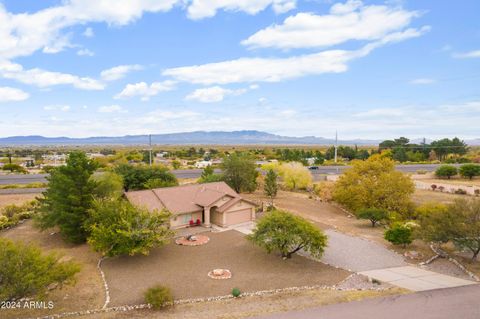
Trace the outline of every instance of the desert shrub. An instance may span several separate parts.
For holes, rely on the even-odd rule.
[[[463,189],[459,188],[455,190],[454,193],[457,194],[462,195],[466,195],[467,193],[467,191]]]
[[[384,237],[385,239],[395,245],[403,245],[403,247],[405,247],[413,241],[413,232],[411,228],[411,227],[401,223],[394,223],[391,228],[386,231],[385,230]]]
[[[6,239],[0,238],[0,300],[11,300],[36,295],[41,296],[46,291],[48,286],[54,283],[61,284],[74,284],[74,275],[80,271],[80,266],[73,262],[60,262],[60,256],[54,253],[43,254],[38,247],[21,243],[16,243]]]
[[[6,228],[10,226],[9,223],[9,218],[3,215],[0,215],[0,229]]]
[[[475,189],[474,192],[475,196],[480,196],[480,189]]]
[[[437,189],[437,185],[436,184],[432,184],[431,187],[432,191],[435,191]]]
[[[29,173],[28,172],[25,168],[17,164],[6,164],[1,168],[5,171],[15,172],[25,174]]]
[[[457,175],[458,171],[456,167],[451,165],[442,165],[435,171],[435,175],[438,177],[446,177],[449,179],[453,176]]]
[[[316,195],[320,197],[322,201],[324,201],[329,202],[333,200],[333,195],[335,184],[334,182],[330,182],[326,181],[327,182],[316,183],[313,185],[313,189]]]
[[[232,292],[232,296],[236,298],[240,296],[241,294],[241,292],[239,288],[233,288],[231,294]]]
[[[0,211],[0,229],[1,229],[13,226],[19,223],[19,221],[31,218],[33,214],[35,205],[36,205],[36,201],[32,201],[21,205],[17,205],[13,204],[3,207]]]
[[[417,170],[416,173],[420,175],[424,175],[428,173],[427,172],[426,170]]]
[[[438,190],[441,192],[443,192],[445,188],[444,186],[438,186]]]
[[[172,294],[170,288],[163,286],[158,285],[148,289],[145,293],[145,301],[152,306],[153,309],[160,309],[168,307],[173,305],[174,299]]]

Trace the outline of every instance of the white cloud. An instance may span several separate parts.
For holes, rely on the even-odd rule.
[[[177,80],[182,81],[206,85],[235,83],[244,82],[275,82],[310,75],[315,75],[327,73],[338,73],[345,72],[348,68],[348,64],[351,60],[366,56],[373,50],[387,44],[399,42],[408,39],[418,37],[429,31],[430,27],[424,27],[420,29],[409,29],[399,32],[392,33],[375,42],[370,43],[359,49],[354,51],[342,50],[328,50],[317,53],[294,56],[286,58],[243,58],[221,62],[167,69],[161,73],[165,76],[170,76]]]
[[[134,71],[142,70],[144,68],[140,65],[136,64],[132,65],[121,65],[104,70],[101,73],[101,78],[106,81],[112,81],[120,79],[125,77],[127,73]]]
[[[88,38],[90,38],[94,36],[94,32],[92,28],[91,27],[87,27],[83,33],[81,34],[84,36]]]
[[[19,89],[14,88],[10,87],[0,87],[0,102],[8,102],[21,101],[25,100],[29,98],[29,94]]]
[[[32,13],[21,13],[17,14],[9,13],[1,3],[0,6],[0,48],[0,58],[10,59],[22,56],[27,56],[38,50],[46,48],[47,52],[57,52],[68,44],[62,31],[71,26],[93,22],[105,22],[111,25],[125,25],[141,17],[144,12],[162,12],[169,11],[180,0],[132,0],[128,1],[106,0],[91,1],[87,0],[64,0],[62,5],[54,6]]]
[[[98,112],[103,113],[126,113],[127,111],[120,106],[118,105],[111,105],[109,106],[102,106],[98,108]]]
[[[171,90],[175,89],[176,81],[168,80],[160,82],[154,82],[149,85],[145,82],[141,82],[132,84],[127,84],[123,90],[113,98],[117,99],[128,98],[138,96],[140,97],[142,101],[148,101],[151,97],[155,96],[161,92],[171,91]]]
[[[37,68],[29,69],[25,70],[21,65],[9,62],[0,62],[0,77],[14,80],[26,84],[34,85],[43,88],[58,85],[71,85],[78,89],[91,90],[104,90],[104,85],[97,80],[87,77],[81,77],[66,73],[52,72]]]
[[[226,11],[241,11],[252,15],[256,14],[271,5],[273,9],[276,13],[284,13],[295,8],[296,4],[296,0],[240,0],[242,1],[234,0],[224,0],[220,1],[216,0],[193,0],[188,6],[188,17],[192,19],[200,19],[214,16],[217,12],[217,11],[222,9]]]
[[[352,40],[361,41],[371,41],[381,39],[390,33],[401,30],[408,26],[414,18],[420,16],[418,12],[405,10],[399,7],[391,7],[384,5],[364,5],[361,1],[351,0],[343,4],[339,3],[332,6],[328,15],[317,15],[313,13],[300,13],[286,18],[283,24],[275,24],[257,32],[241,43],[244,45],[253,48],[272,47],[284,49],[301,48],[313,48],[333,46]]]
[[[474,50],[476,51],[472,51],[461,53],[456,53],[452,55],[454,56],[452,57],[461,59],[472,58],[480,58],[480,50]]]
[[[436,81],[435,79],[427,78],[416,78],[418,79],[414,79],[409,82],[410,84],[419,85],[426,85],[435,83]]]
[[[44,107],[44,110],[49,111],[59,111],[66,112],[70,110],[72,108],[68,105],[49,105]]]
[[[82,56],[94,56],[94,52],[93,52],[88,49],[81,49],[77,51],[77,55]]]
[[[194,90],[193,92],[185,97],[186,100],[190,100],[197,101],[203,103],[211,103],[223,101],[224,98],[228,95],[240,95],[246,92],[246,89],[240,89],[234,90],[223,88],[219,86],[212,86],[214,87],[203,88]]]

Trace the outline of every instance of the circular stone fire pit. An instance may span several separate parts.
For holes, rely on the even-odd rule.
[[[182,237],[175,239],[175,243],[179,245],[192,246],[198,246],[203,245],[209,242],[209,237],[204,235],[190,235],[188,236]]]
[[[230,270],[226,269],[214,269],[208,273],[208,276],[213,279],[230,279],[232,276],[232,274]]]

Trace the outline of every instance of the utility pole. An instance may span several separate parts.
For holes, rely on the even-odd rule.
[[[149,136],[149,165],[152,166],[152,148],[151,133]]]
[[[334,155],[334,162],[337,163],[337,156],[338,140],[338,132],[336,131],[335,139],[335,143],[334,150],[335,148]]]

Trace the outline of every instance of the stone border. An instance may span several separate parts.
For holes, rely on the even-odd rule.
[[[230,279],[232,276],[232,274],[230,270],[226,269],[215,269],[207,273],[209,278],[217,280],[221,280]],[[216,270],[220,270],[223,271],[223,274],[219,276],[214,275],[214,273]]]
[[[102,308],[102,309],[106,309],[107,307],[110,302],[110,298],[109,289],[104,272],[103,271],[101,268],[101,265],[102,261],[107,257],[104,257],[100,258],[97,264],[97,267],[101,275],[102,280],[104,285],[105,291],[105,302]]]
[[[419,263],[420,266],[427,265],[431,263],[438,258],[444,258],[451,262],[459,268],[465,273],[472,279],[475,281],[480,282],[480,278],[476,275],[470,271],[463,265],[455,259],[451,257],[444,251],[440,248],[435,246],[434,244],[430,244],[430,248],[436,255],[427,260],[427,261]]]
[[[246,292],[241,294],[240,297],[245,297],[264,296],[292,292],[308,291],[318,289],[344,291],[385,291],[393,288],[392,287],[384,288],[356,289],[342,289],[337,287],[340,283],[332,286],[320,285],[291,287],[274,289],[251,292]],[[39,317],[33,317],[28,319],[54,319],[94,314],[114,312],[123,312],[144,309],[149,309],[153,306],[149,304],[137,304],[135,305],[126,305],[107,308],[95,309],[72,312],[67,312]],[[219,301],[223,300],[236,299],[232,294],[226,295],[210,297],[174,300],[173,305],[193,304],[197,303]]]
[[[199,246],[207,244],[210,240],[210,239],[208,236],[199,234],[197,235],[191,235],[194,236],[197,238],[195,241],[188,241],[190,240],[186,239],[186,236],[183,236],[176,239],[175,242],[177,245],[188,246]]]

